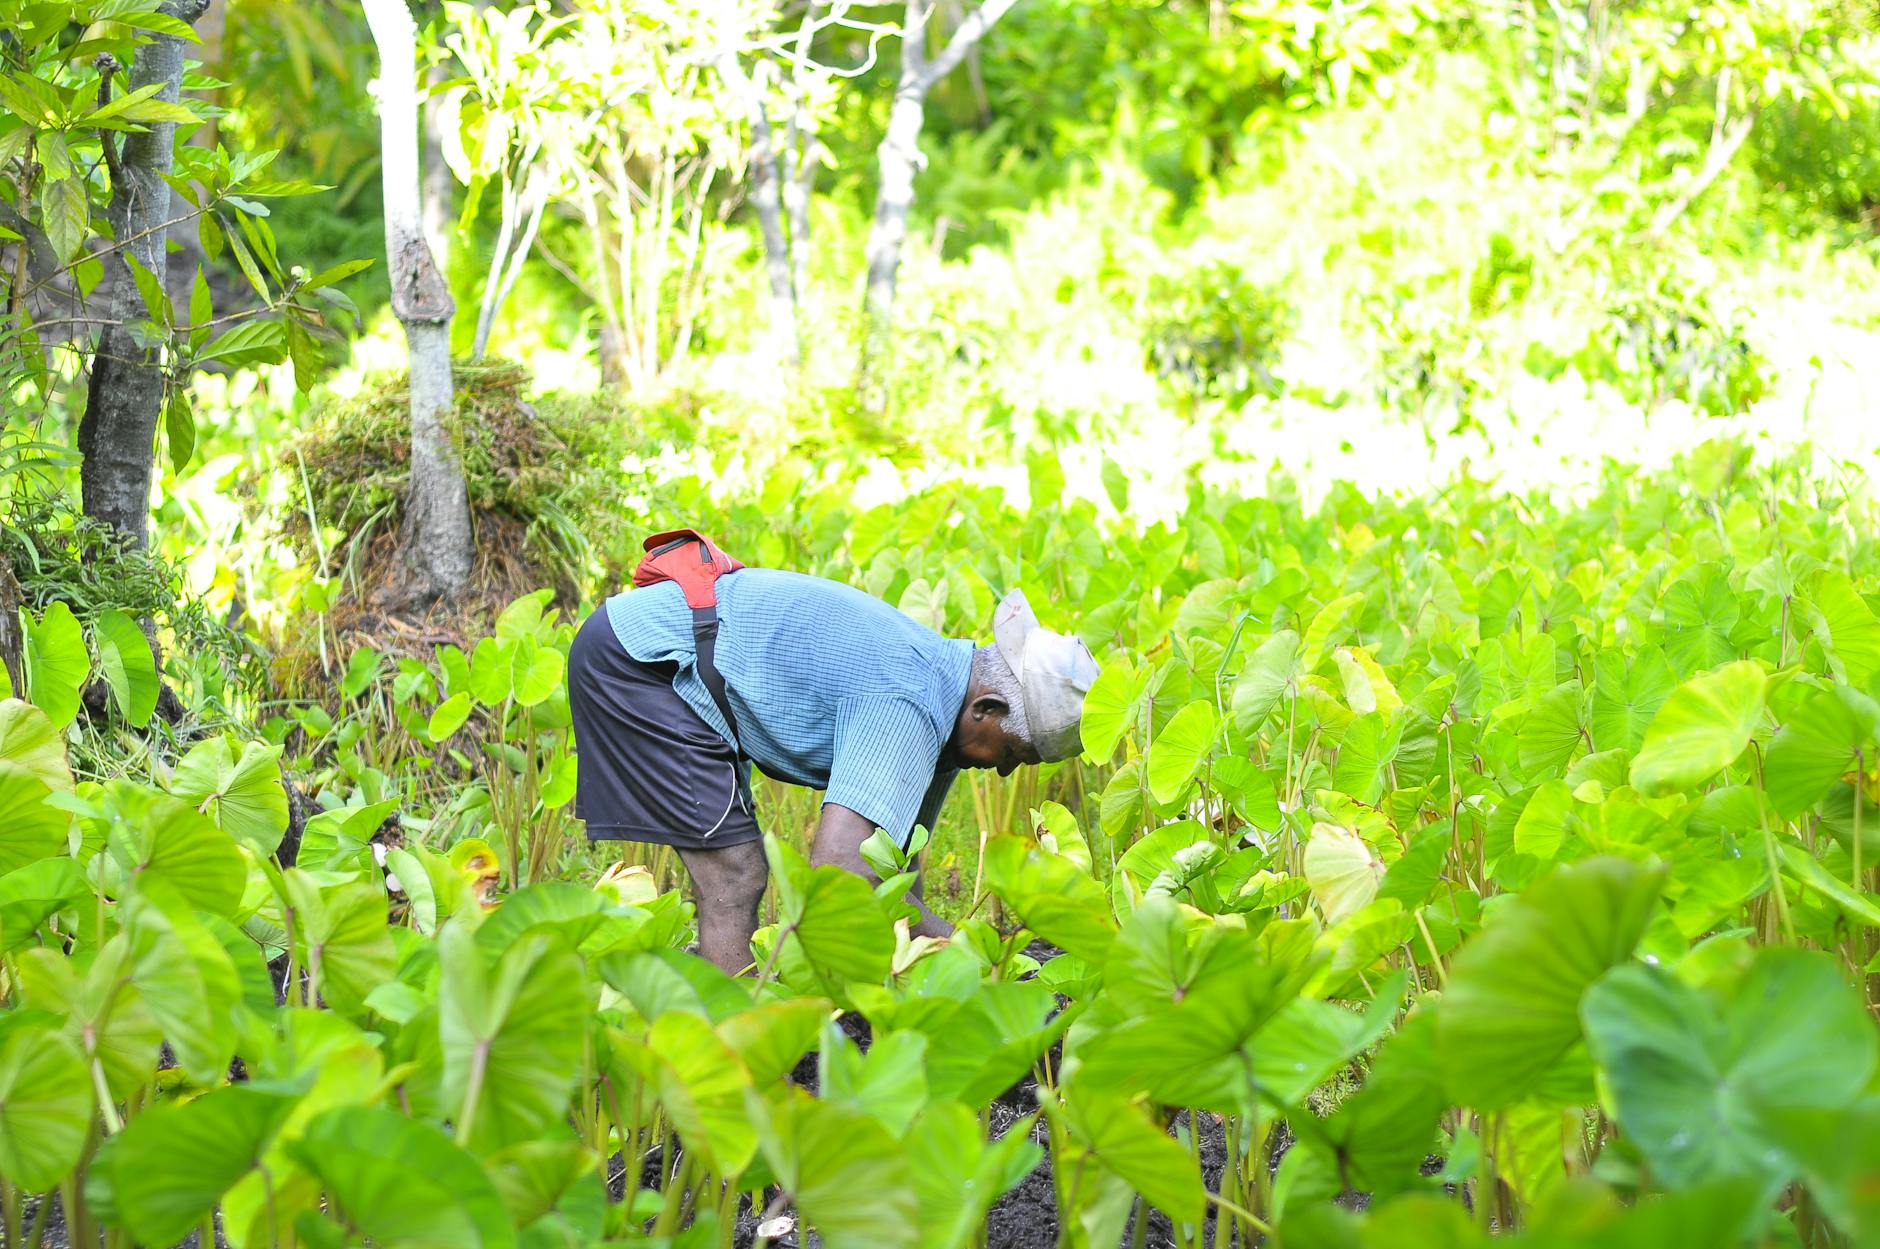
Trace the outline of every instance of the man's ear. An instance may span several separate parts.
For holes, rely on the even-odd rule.
[[[1009,712],[1010,708],[1006,701],[996,693],[988,691],[982,693],[972,701],[971,709],[978,717],[1004,718]]]

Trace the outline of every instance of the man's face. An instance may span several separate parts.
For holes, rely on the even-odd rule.
[[[1021,765],[1040,763],[1041,759],[1036,748],[1004,729],[1005,703],[993,696],[984,696],[970,703],[962,713],[956,731],[952,763],[961,768],[996,769],[1001,776],[1008,776]]]

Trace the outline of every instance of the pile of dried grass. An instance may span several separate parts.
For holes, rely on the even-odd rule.
[[[627,483],[605,465],[617,461],[625,407],[604,398],[523,400],[530,378],[524,367],[505,360],[455,363],[456,406],[447,423],[463,464],[476,537],[476,558],[470,591],[417,619],[385,606],[401,579],[402,506],[409,474],[409,392],[405,374],[380,376],[355,396],[325,403],[284,464],[305,476],[300,489],[321,524],[340,530],[343,540],[326,554],[326,572],[340,575],[342,593],[324,619],[325,646],[308,637],[284,638],[275,665],[275,679],[285,689],[308,689],[322,677],[331,681],[360,644],[394,656],[427,658],[436,644],[470,645],[513,598],[545,586],[553,588],[557,605],[573,613],[584,596],[619,576],[614,552],[598,548],[589,535],[618,531]],[[305,513],[287,519],[288,534],[318,559]]]

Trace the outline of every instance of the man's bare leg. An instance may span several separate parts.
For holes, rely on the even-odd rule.
[[[860,854],[860,846],[874,833],[874,825],[864,817],[836,804],[825,804],[810,857],[812,866],[834,865],[856,874],[873,884],[880,884],[880,879]],[[944,938],[953,934],[953,927],[933,913],[924,903],[922,882],[918,877],[907,899],[920,909],[920,919],[910,926],[910,935]]]
[[[769,873],[761,840],[718,849],[679,849],[679,855],[693,882],[701,955],[734,977],[752,963],[751,940],[758,926],[758,913]]]

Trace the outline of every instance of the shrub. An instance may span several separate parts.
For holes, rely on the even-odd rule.
[[[1295,314],[1277,287],[1255,282],[1240,265],[1224,259],[1214,259],[1152,278],[1147,291],[1148,312],[1142,327],[1146,360],[1160,378],[1190,399],[1215,398],[1238,406],[1257,395],[1278,393],[1282,386],[1273,371],[1283,339],[1292,327]]]

